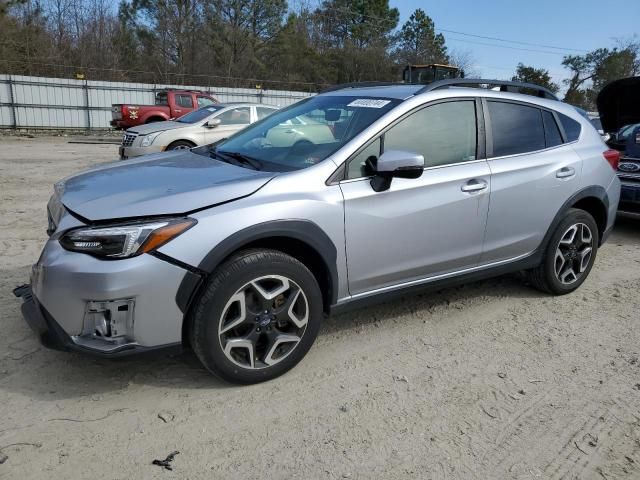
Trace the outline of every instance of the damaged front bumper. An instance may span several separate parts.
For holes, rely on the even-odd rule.
[[[21,311],[25,320],[32,330],[37,334],[40,341],[47,348],[63,351],[73,351],[100,357],[113,358],[137,354],[156,352],[169,353],[180,353],[182,349],[182,343],[152,347],[142,346],[132,342],[117,344],[102,341],[98,339],[92,339],[69,336],[60,325],[37,300],[33,293],[30,285],[23,285],[13,290],[14,295],[22,299]]]
[[[88,255],[64,250],[56,239],[49,238],[37,263],[32,268],[30,283],[14,289],[14,293],[23,300],[22,311],[24,318],[45,346],[60,350],[71,350],[106,357],[114,357],[162,349],[180,350],[182,343],[182,324],[185,316],[176,302],[176,293],[187,271],[180,267],[149,254],[144,254],[128,259],[114,261],[100,260]]]
[[[73,337],[67,334],[63,329],[39,302],[33,293],[30,285],[23,285],[12,290],[15,296],[22,299],[21,311],[25,320],[32,330],[37,334],[40,341],[47,348],[63,351],[73,351],[101,357],[112,358],[144,353],[156,352],[169,353],[179,353],[182,349],[182,344],[165,345],[158,347],[147,347],[132,343],[113,344],[96,339],[92,342],[80,337]]]

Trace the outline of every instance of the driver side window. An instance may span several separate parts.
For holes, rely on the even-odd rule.
[[[381,138],[385,151],[392,150],[403,150],[417,153],[424,156],[426,168],[430,167],[455,164],[475,160],[477,153],[477,134],[475,104],[475,100],[461,100],[440,103],[423,108],[409,115],[393,126],[370,145],[380,145]],[[375,151],[375,147],[368,147],[349,160],[347,171],[347,179],[358,178],[368,175],[363,166],[366,159],[371,155],[379,155]]]

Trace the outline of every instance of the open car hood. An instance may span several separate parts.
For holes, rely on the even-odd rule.
[[[110,163],[67,178],[56,184],[55,194],[66,208],[88,220],[93,221],[164,215],[182,214],[251,195],[269,181],[275,174],[271,172],[261,172],[225,163],[191,151],[177,150],[170,152],[148,155],[139,160]]]
[[[609,133],[618,131],[623,126],[636,123],[640,123],[640,77],[631,77],[612,82],[608,84],[602,89],[597,98],[597,105],[601,121],[604,131]]]

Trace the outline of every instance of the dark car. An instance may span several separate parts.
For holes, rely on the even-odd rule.
[[[621,195],[618,213],[640,215],[640,77],[631,77],[609,83],[602,90],[597,99],[597,104],[604,131],[611,135],[608,145],[622,153],[617,172],[621,182]]]

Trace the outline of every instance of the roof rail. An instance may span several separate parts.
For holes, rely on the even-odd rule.
[[[449,79],[437,81],[426,85],[415,94],[415,95],[439,89],[460,86],[487,85],[487,88],[500,87],[500,91],[511,91],[507,87],[515,87],[519,89],[528,89],[536,91],[538,97],[550,99],[554,100],[558,100],[555,94],[546,88],[535,84],[521,82],[500,80],[461,78],[456,79]]]
[[[318,93],[321,94],[351,88],[376,87],[386,86],[390,86],[407,85],[402,83],[396,82],[365,81],[357,82],[345,83],[332,86],[322,90]]]

